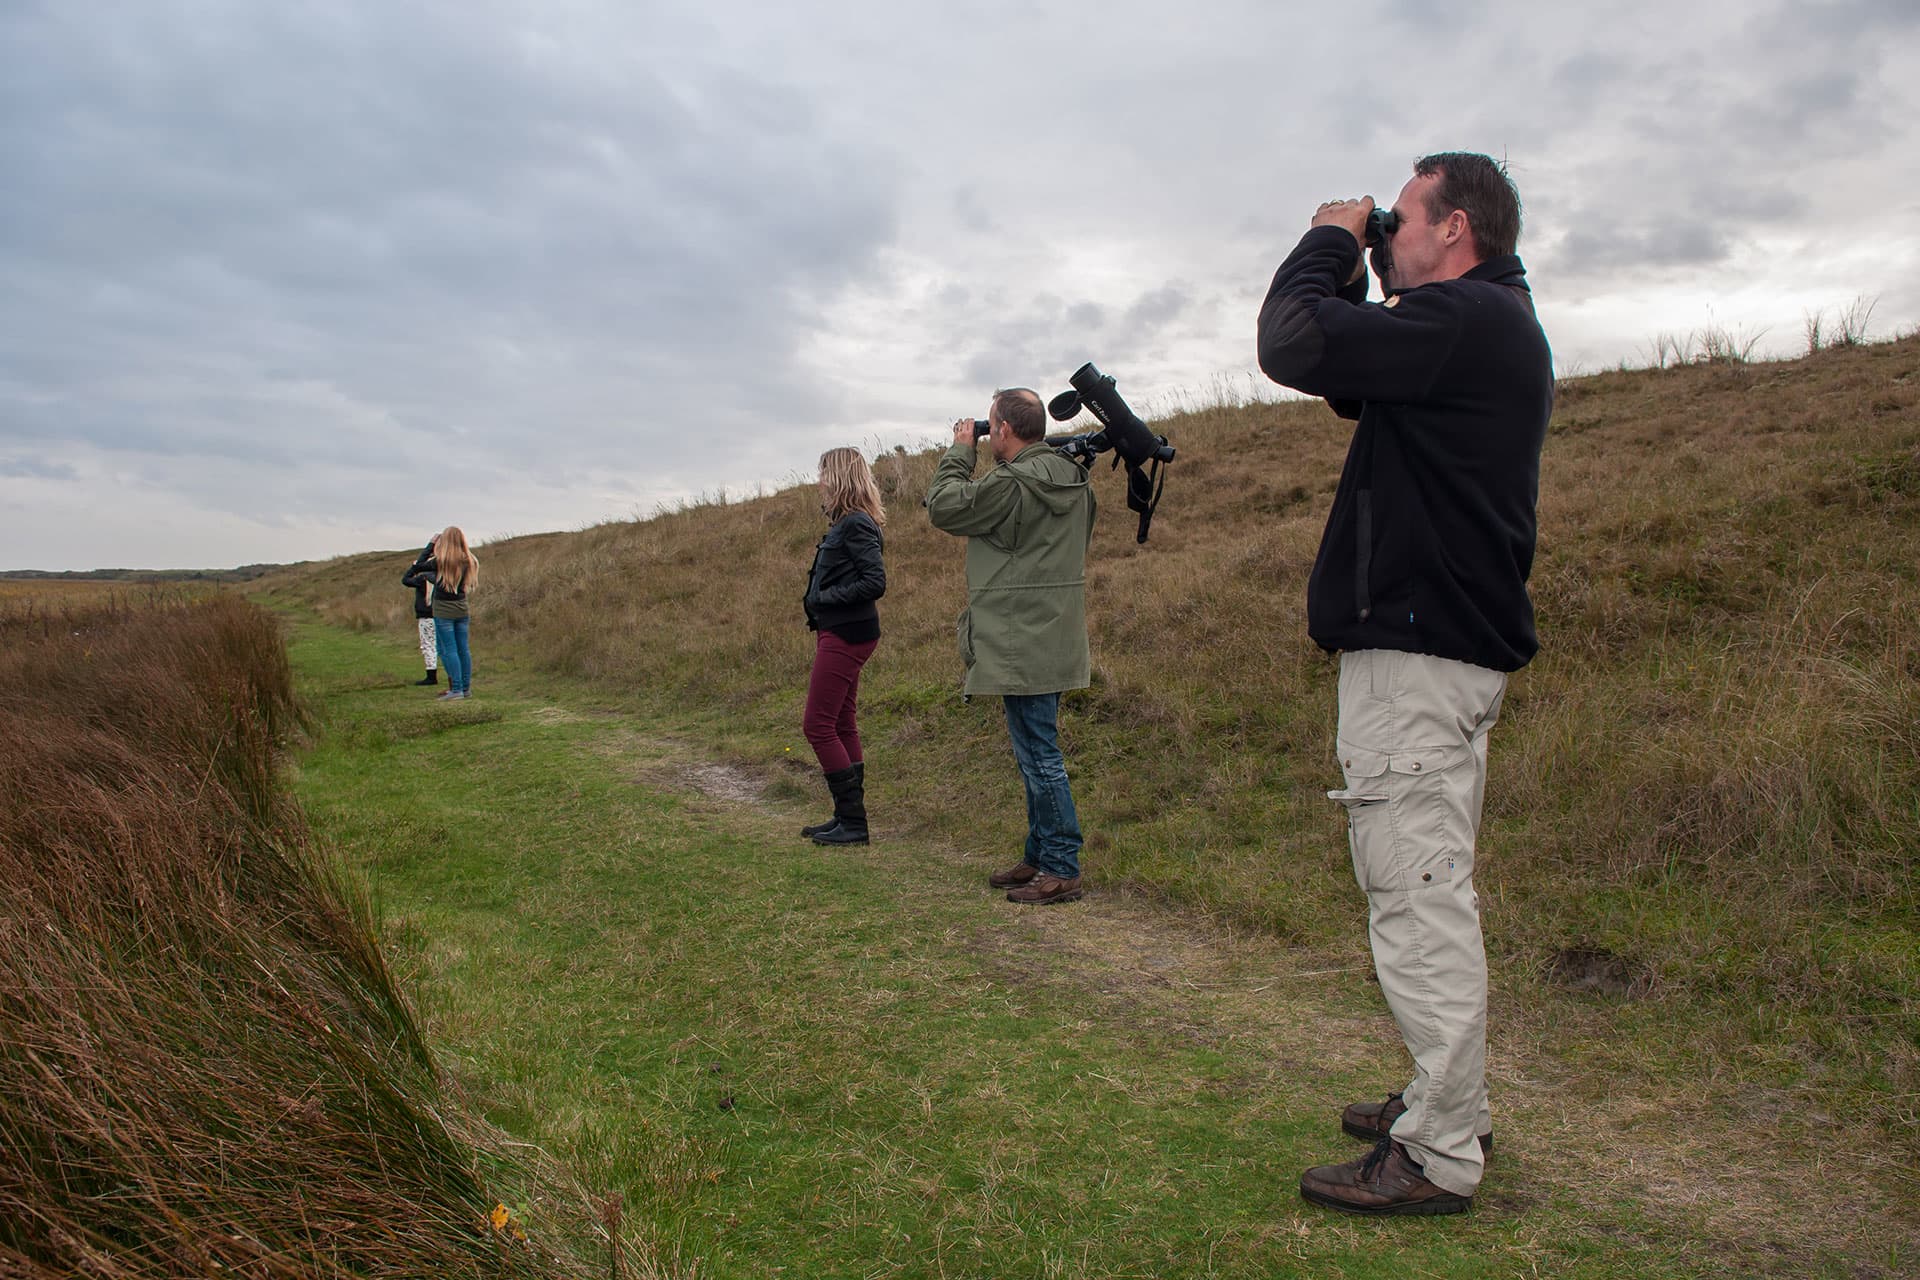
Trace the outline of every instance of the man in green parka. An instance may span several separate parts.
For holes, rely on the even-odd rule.
[[[1089,685],[1090,660],[1084,600],[1085,556],[1095,517],[1095,501],[1085,469],[1045,445],[1046,412],[1033,390],[996,391],[988,414],[992,469],[975,481],[976,443],[972,419],[955,423],[953,446],[939,462],[926,503],[934,527],[967,539],[968,606],[959,619],[958,638],[966,672],[965,693],[1002,696],[1014,755],[1025,783],[1030,827],[1021,862],[988,878],[1011,902],[1033,904],[1070,902],[1082,897],[1079,851],[1083,842],[1057,735],[1060,693]]]

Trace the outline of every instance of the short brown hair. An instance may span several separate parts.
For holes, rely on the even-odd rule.
[[[1521,206],[1516,188],[1504,164],[1480,153],[1437,153],[1417,159],[1413,172],[1420,177],[1439,176],[1440,180],[1430,191],[1426,209],[1431,222],[1441,222],[1457,209],[1466,213],[1476,255],[1483,261],[1515,253],[1521,228]]]
[[[1034,391],[1024,388],[1001,389],[994,393],[990,408],[990,417],[998,419],[1006,424],[1016,438],[1030,442],[1044,438],[1047,418],[1041,400]]]

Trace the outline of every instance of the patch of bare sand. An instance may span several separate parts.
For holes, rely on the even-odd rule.
[[[684,766],[677,770],[676,779],[683,788],[694,790],[711,799],[733,804],[755,804],[764,798],[766,783],[746,769],[732,765],[708,763]]]
[[[642,734],[622,727],[611,731],[595,741],[595,752],[617,760],[631,769],[632,782],[678,792],[691,792],[722,806],[763,807],[774,781],[774,774],[737,763],[703,759],[693,744],[666,737]],[[554,723],[586,718],[554,706],[534,715]]]

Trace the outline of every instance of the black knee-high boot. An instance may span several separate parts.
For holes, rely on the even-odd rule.
[[[845,769],[826,774],[826,779],[834,800],[836,821],[826,829],[810,836],[815,843],[826,845],[865,844],[869,841],[867,818],[864,802],[864,764],[856,763]]]
[[[823,822],[802,827],[799,833],[803,837],[809,838],[827,831],[837,824],[839,817],[836,805],[836,813]],[[857,779],[863,781],[864,771],[864,762],[856,761],[849,766],[855,771]],[[827,772],[823,770],[823,777],[831,777]],[[831,792],[831,782],[829,788]]]

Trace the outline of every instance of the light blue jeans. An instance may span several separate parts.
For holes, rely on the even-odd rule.
[[[1025,784],[1029,824],[1023,860],[1045,874],[1071,880],[1081,875],[1078,854],[1083,841],[1058,739],[1059,693],[1033,695],[1002,695],[1012,748]]]
[[[450,691],[465,693],[470,689],[472,669],[468,636],[470,618],[463,617],[454,619],[435,618],[436,644],[441,665],[446,671]]]

